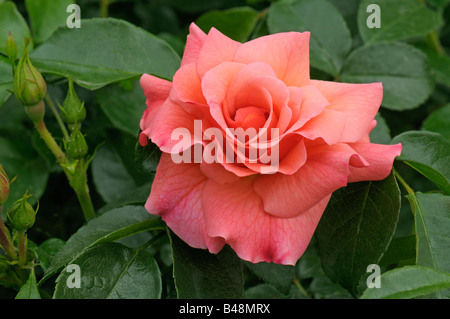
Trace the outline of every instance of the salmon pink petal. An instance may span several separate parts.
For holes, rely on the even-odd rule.
[[[224,130],[227,126],[225,120],[223,109],[223,103],[228,93],[229,88],[236,75],[244,66],[243,64],[232,62],[224,62],[210,70],[206,73],[202,79],[202,90],[207,102],[210,107],[210,111],[212,116]]]
[[[275,74],[272,68],[268,65],[264,63],[259,62],[255,62],[244,66],[236,75],[229,89],[228,98],[228,102],[230,114],[236,112],[236,98],[240,92],[245,88],[248,83],[262,76],[270,76],[275,77]],[[259,105],[258,101],[252,101],[253,102],[251,105],[255,106]]]
[[[176,93],[177,98],[184,102],[189,103],[206,104],[206,101],[203,95],[201,84],[201,80],[197,73],[195,63],[183,65],[175,74],[173,80],[173,87]]]
[[[301,127],[311,119],[321,114],[325,107],[329,105],[329,102],[318,89],[310,85],[300,88],[296,88],[302,91],[301,97],[302,97],[300,101],[294,103],[301,103],[301,105],[298,112],[298,116],[296,118],[292,117],[295,122],[292,126],[291,130],[295,130]],[[291,92],[294,98],[300,93],[295,93],[295,88],[291,88]]]
[[[201,172],[198,164],[174,164],[169,154],[163,153],[160,160],[152,186],[150,195],[145,205],[146,210],[153,215],[159,215],[164,220],[174,233],[186,242],[191,246],[197,248],[208,248],[213,252],[218,252],[224,245],[222,238],[211,238],[206,235],[202,203],[203,189],[208,179]]]
[[[245,43],[238,48],[234,57],[234,61],[247,64],[254,62],[264,62],[270,65],[275,72],[278,78],[284,82],[288,86],[295,86],[300,87],[309,84],[310,79],[309,74],[309,32],[297,33],[299,32],[289,32],[287,33],[279,33],[261,37]]]
[[[288,106],[291,110],[291,122],[289,123],[289,127],[292,127],[295,122],[298,122],[301,109],[303,96],[303,92],[302,88],[294,87],[288,87],[289,95]],[[297,127],[299,127],[303,124],[302,122],[302,124]]]
[[[192,63],[196,62],[199,56],[202,47],[207,37],[207,36],[195,23],[191,23],[189,30],[189,34],[187,37],[185,48],[183,56],[181,63],[181,66]]]
[[[325,97],[331,103],[327,108],[347,114],[346,126],[342,136],[340,142],[357,142],[365,135],[380,107],[383,95],[382,83],[360,84],[353,84],[313,80],[310,83],[317,88]]]
[[[216,66],[224,62],[232,62],[236,51],[242,44],[227,37],[220,32],[216,28],[211,28],[204,42],[199,54],[197,62],[197,70],[200,77],[202,77],[207,71]]]
[[[308,149],[308,156],[306,162],[297,172],[292,175],[277,174],[271,175],[260,175],[255,182],[254,188],[263,200],[264,204],[264,210],[275,216],[283,218],[289,218],[297,216],[310,209],[339,188],[347,185],[347,181],[349,172],[349,161],[354,157],[358,157],[358,154],[346,144],[337,144],[329,146],[327,145],[318,146]]]
[[[400,155],[402,148],[402,144],[390,145],[384,145],[369,143],[360,142],[356,143],[348,144],[369,163],[366,167],[358,167],[350,166],[350,173],[348,179],[348,183],[353,182],[375,180],[382,180],[388,176],[392,169],[394,158]]]
[[[307,150],[303,139],[299,139],[298,136],[292,135],[283,139],[280,143],[280,162],[278,172],[287,175],[291,175],[298,171],[305,163],[307,159]],[[289,143],[291,139],[297,140],[296,143]],[[290,145],[287,152],[282,149],[288,147]],[[286,155],[282,155],[285,151]]]
[[[200,164],[200,168],[203,174],[210,179],[215,181],[219,183],[229,183],[237,181],[239,178],[237,175],[225,169],[223,165],[220,163],[214,163],[216,162],[210,163],[203,162]]]
[[[207,234],[211,237],[222,237],[227,244],[231,246],[240,258],[255,263],[263,261],[294,265],[308,246],[314,231],[327,204],[330,196],[325,198],[315,206],[297,217],[288,219],[275,217],[265,212],[261,198],[254,192],[252,187],[253,179],[245,178],[234,183],[220,184],[210,180],[205,187],[202,201],[204,208]]]
[[[328,109],[324,109],[321,114],[315,117],[310,120],[301,128],[297,132],[303,136],[309,139],[313,140],[318,138],[322,138],[326,143],[330,145],[335,144],[340,140],[344,131],[347,117],[344,113]]]
[[[184,143],[183,149],[185,149],[196,142],[202,143],[202,134],[194,129],[195,125],[195,118],[179,105],[170,99],[167,99],[159,108],[156,113],[154,119],[153,124],[148,130],[144,131],[152,141],[155,144],[164,152],[168,153],[172,153],[176,145],[180,145],[183,140],[178,133],[181,132],[185,135],[190,135],[191,137],[190,142]],[[172,136],[173,132],[176,136]],[[177,147],[177,152],[180,151]]]
[[[153,120],[155,112],[164,102],[168,97],[172,88],[172,83],[166,80],[147,74],[143,74],[140,79],[140,84],[144,92],[146,99],[147,108],[145,111],[140,123],[140,127],[143,131],[150,126]]]

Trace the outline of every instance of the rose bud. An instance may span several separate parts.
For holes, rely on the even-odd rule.
[[[1,165],[0,166],[0,206],[4,204],[6,201],[9,195],[9,191],[10,183],[8,176]]]
[[[71,77],[69,77],[69,87],[68,92],[62,106],[60,106],[61,112],[62,117],[65,122],[69,124],[73,124],[76,122],[81,123],[85,119],[86,115],[86,111],[84,107],[84,103],[78,97],[74,88],[73,81]]]
[[[64,141],[65,150],[66,150],[68,156],[73,159],[77,159],[82,158],[87,154],[88,150],[88,146],[85,139],[83,135],[80,131],[78,127],[78,125],[74,125],[74,127],[72,133],[69,138],[69,139]],[[77,123],[76,121],[75,124]]]
[[[24,52],[15,70],[14,79],[14,92],[18,100],[25,106],[29,107],[34,106],[40,103],[44,98],[46,94],[47,88],[46,84],[43,78],[41,73],[33,66],[29,58],[27,47],[28,43],[27,41]]]
[[[25,231],[33,226],[35,222],[35,216],[37,212],[33,208],[26,200],[33,195],[25,194],[22,198],[18,200],[8,209],[7,213],[7,217],[8,221],[12,226],[12,227],[18,231]]]

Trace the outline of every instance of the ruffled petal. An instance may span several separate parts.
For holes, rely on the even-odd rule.
[[[228,245],[230,245],[240,258],[255,263],[264,261],[282,264],[294,265],[306,249],[330,197],[329,195],[316,205],[298,217],[288,219],[275,217],[265,212],[261,198],[252,189],[253,178],[244,178],[234,183],[220,184],[210,180],[204,188],[204,194],[202,202],[205,210],[206,228],[207,234],[211,237],[222,237]],[[265,185],[271,189],[273,185]]]
[[[279,33],[261,37],[245,43],[238,48],[234,57],[234,61],[247,64],[254,62],[264,62],[270,65],[275,72],[278,78],[284,82],[288,86],[295,86],[300,87],[309,84],[310,79],[309,74],[309,32],[297,33],[299,32],[288,32],[286,33]]]
[[[220,32],[216,28],[211,28],[204,42],[199,54],[197,62],[197,70],[200,77],[202,78],[205,73],[212,68],[224,62],[232,62],[236,51],[242,44],[227,37]]]
[[[323,81],[312,80],[311,84],[317,88],[331,104],[326,108],[328,109],[341,112],[347,114],[347,119],[344,132],[339,142],[358,142],[367,132],[381,104],[383,94],[382,83],[358,84],[353,84]]]
[[[349,144],[354,150],[368,162],[368,165],[364,167],[358,167],[350,166],[350,173],[348,179],[348,183],[352,182],[376,180],[382,180],[388,176],[392,169],[394,158],[400,155],[402,148],[402,144],[389,145],[385,145],[361,142]]]
[[[306,163],[293,175],[276,174],[272,175],[260,175],[255,182],[254,188],[263,200],[264,204],[264,210],[275,216],[283,218],[289,218],[298,216],[310,209],[339,188],[347,185],[347,181],[349,172],[349,162],[354,161],[363,165],[358,155],[352,148],[345,144],[336,144],[331,146],[325,145],[308,148],[308,153]]]
[[[166,223],[171,230],[184,241],[194,248],[207,248],[212,252],[216,253],[222,249],[224,242],[222,238],[212,238],[206,235],[204,217],[202,203],[203,189],[208,180],[202,173],[198,164],[174,164],[169,154],[163,153],[160,160],[152,186],[150,195],[145,205],[146,210],[153,215],[159,215]]]
[[[207,37],[207,36],[195,23],[191,23],[189,29],[189,33],[187,37],[185,48],[181,62],[181,66],[188,64],[193,63],[197,61],[202,47]]]

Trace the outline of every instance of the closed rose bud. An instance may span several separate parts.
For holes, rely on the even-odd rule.
[[[77,121],[79,123],[85,119],[86,115],[86,111],[84,107],[84,103],[78,97],[75,91],[72,78],[69,76],[69,87],[68,92],[62,106],[60,106],[61,112],[62,117],[65,122],[69,124],[73,124]]]
[[[44,99],[47,89],[46,84],[43,78],[41,73],[33,66],[29,58],[27,47],[26,46],[24,52],[15,70],[14,79],[14,92],[18,100],[24,105],[28,107],[34,106],[39,103]]]
[[[4,204],[6,201],[9,195],[10,182],[8,176],[1,165],[0,166],[0,206]]]
[[[33,208],[26,200],[33,195],[25,194],[22,198],[17,201],[8,209],[7,213],[7,217],[8,221],[15,230],[20,231],[25,231],[33,226],[35,222],[35,216],[37,212]]]
[[[6,48],[8,58],[11,63],[14,63],[17,57],[17,48],[15,40],[12,34],[10,32],[9,35],[7,39],[7,43]]]
[[[88,147],[85,139],[83,135],[80,131],[78,127],[78,125],[74,125],[74,127],[71,135],[70,135],[69,139],[64,141],[65,150],[66,150],[68,156],[73,159],[77,159],[82,158],[86,155],[88,151]]]

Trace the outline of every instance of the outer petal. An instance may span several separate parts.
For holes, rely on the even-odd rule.
[[[211,28],[205,41],[200,51],[197,62],[197,70],[200,77],[202,77],[207,71],[223,62],[232,62],[236,51],[241,44],[227,37],[220,32],[216,28]]]
[[[303,136],[309,139],[313,140],[318,138],[322,138],[326,143],[330,145],[338,143],[342,135],[345,128],[346,120],[346,114],[334,110],[324,109],[322,113],[316,117],[312,118],[301,128],[297,132]]]
[[[172,88],[172,82],[147,74],[143,74],[140,79],[140,84],[144,92],[146,99],[147,110],[142,119],[140,123],[140,126],[142,130],[146,129],[150,124],[154,118],[149,114],[153,114],[156,109],[163,104],[168,97]]]
[[[184,144],[183,149],[185,149],[196,142],[200,144],[202,143],[202,135],[201,128],[197,129],[195,127],[195,122],[196,118],[190,114],[183,108],[169,98],[158,109],[154,117],[154,120],[151,127],[150,127],[141,133],[147,135],[163,152],[172,153],[175,146],[181,142],[176,135],[172,140],[172,133],[173,133],[180,129],[189,131],[191,136],[191,140],[188,145]]]
[[[203,210],[201,200],[204,186],[208,180],[201,172],[198,164],[174,164],[169,154],[163,153],[160,160],[152,187],[150,195],[144,207],[152,214],[159,215],[165,221],[172,231],[191,246],[197,248],[209,248],[211,252],[217,253],[223,247],[224,243],[221,238],[211,238],[205,234]]]
[[[198,58],[201,49],[205,41],[207,36],[195,23],[191,23],[189,30],[189,34],[187,37],[185,48],[183,56],[181,63],[181,66],[187,64],[196,62]]]
[[[309,32],[297,33],[299,32],[289,32],[287,33],[280,33],[261,37],[245,43],[240,46],[235,55],[234,61],[247,64],[253,62],[264,62],[270,65],[276,73],[277,77],[283,81],[288,86],[295,86],[300,87],[309,84],[310,79],[309,74]]]
[[[206,101],[203,95],[201,84],[201,80],[196,71],[196,64],[194,63],[183,65],[175,74],[173,80],[173,86],[177,96],[180,100],[187,103],[191,103],[206,104]]]
[[[346,126],[342,136],[340,142],[357,142],[363,137],[371,126],[371,124],[381,104],[383,94],[382,83],[360,84],[353,84],[333,82],[312,80],[311,84],[317,88],[331,104],[326,108],[345,113],[347,116]]]
[[[172,87],[172,83],[166,80],[161,79],[144,73],[140,79],[140,84],[144,92],[146,99],[147,108],[144,112],[143,116],[140,122],[140,126],[141,130],[145,131],[149,129],[152,124],[156,114],[160,106],[162,105],[169,95]],[[148,137],[146,133],[140,134],[139,140],[141,145],[145,146],[148,142]]]
[[[303,214],[295,218],[287,219],[274,217],[264,211],[262,201],[252,188],[253,178],[244,178],[234,183],[220,184],[210,180],[205,187],[204,196],[202,201],[205,210],[206,226],[207,234],[212,237],[218,236],[224,238],[225,242],[231,246],[240,258],[255,263],[263,261],[294,265],[303,253],[308,245],[320,218],[329,200],[329,196]],[[272,188],[271,184],[265,187]]]
[[[392,169],[394,158],[400,155],[402,148],[402,144],[390,145],[383,145],[360,142],[358,143],[349,144],[353,149],[367,161],[369,165],[366,167],[354,167],[350,166],[350,173],[348,178],[348,182],[353,182],[375,180],[382,180],[388,176]]]
[[[356,152],[346,144],[338,144],[330,146],[324,145],[315,147],[308,149],[308,157],[306,162],[295,174],[291,175],[276,174],[274,175],[262,175],[255,181],[254,188],[263,200],[264,204],[264,210],[273,215],[278,217],[287,218],[298,216],[302,214],[313,207],[339,188],[347,185],[347,180],[349,172],[349,162],[355,165],[361,166],[366,165]]]

